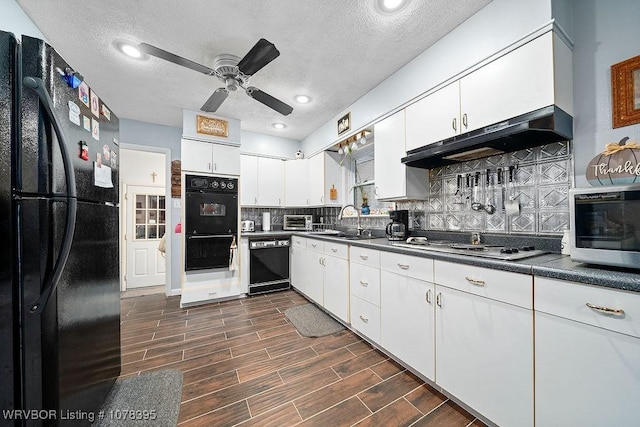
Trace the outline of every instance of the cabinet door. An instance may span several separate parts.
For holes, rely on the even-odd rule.
[[[284,206],[284,161],[277,159],[258,157],[257,163],[258,169],[257,183],[258,195],[258,204],[261,206]]]
[[[460,97],[459,82],[457,81],[410,105],[406,109],[406,152],[459,134],[462,126],[460,116]]]
[[[304,273],[305,264],[307,260],[306,257],[306,249],[293,245],[290,248],[290,284],[304,294],[307,294],[307,277]]]
[[[203,172],[208,173],[212,172],[212,144],[204,142],[183,139],[181,145],[181,160],[182,170],[187,171]]]
[[[536,344],[535,348],[536,374],[535,382],[536,392],[535,408],[537,426],[613,426],[636,425],[640,416],[640,406],[637,401],[640,394],[640,339],[544,313],[536,313]]]
[[[375,144],[374,145],[374,166],[375,172],[376,198],[380,199],[404,197],[406,191],[406,167],[399,160],[406,155],[405,144],[405,111],[402,110],[374,125]]]
[[[460,81],[460,92],[462,120],[466,125],[461,132],[466,132],[492,124],[550,105],[554,103],[553,47],[552,38],[554,33],[550,32],[501,57],[464,77]]]
[[[325,189],[325,158],[324,153],[320,153],[308,159],[309,189],[308,188],[309,205],[314,206],[319,206],[324,205],[325,201],[324,197]]]
[[[380,344],[386,349],[426,377],[431,380],[435,380],[434,293],[434,285],[430,283],[386,271],[381,271],[381,300],[380,304],[381,322],[381,329]]]
[[[324,307],[329,311],[345,322],[349,322],[348,309],[349,311],[349,284],[348,261],[337,257],[324,255],[324,286],[323,290],[324,294]]]
[[[296,207],[299,206],[307,206],[309,198],[308,187],[309,180],[308,163],[308,159],[300,159],[298,160],[289,160],[285,161],[285,202],[286,206]]]
[[[219,144],[212,144],[212,154],[211,158],[212,164],[212,172],[217,174],[234,175],[239,175],[240,171],[240,152],[238,146],[234,146]]]
[[[240,158],[241,171],[240,176],[240,200],[241,206],[254,206],[258,204],[258,157],[247,155],[241,155]]]
[[[498,425],[511,426],[533,426],[533,311],[501,302],[436,285],[436,383]]]
[[[304,271],[303,273],[306,277],[305,282],[306,296],[319,305],[323,306],[324,282],[324,273],[323,256],[321,253],[310,250],[307,250],[305,257],[306,261],[304,265]]]

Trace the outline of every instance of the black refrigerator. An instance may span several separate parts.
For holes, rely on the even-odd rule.
[[[10,33],[0,32],[0,239],[3,245],[0,255],[0,392],[1,425],[89,425],[120,373],[120,343],[118,149],[119,127],[118,119],[73,69],[48,45],[40,39],[24,37],[20,40]]]

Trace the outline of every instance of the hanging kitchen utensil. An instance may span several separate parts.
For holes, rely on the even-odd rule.
[[[479,195],[480,172],[476,172],[475,176],[471,179],[473,180],[472,187],[473,187],[472,191],[471,208],[476,211],[481,211],[484,207],[480,202]]]
[[[497,184],[499,187],[500,194],[500,198],[498,206],[504,211],[504,199],[505,193],[504,180],[503,169],[501,168],[497,168],[496,172]]]
[[[520,207],[519,203],[516,199],[515,186],[513,182],[513,176],[514,166],[510,164],[508,171],[508,185],[509,189],[508,193],[508,200],[505,200],[505,211],[507,216],[515,216],[520,214]]]
[[[494,187],[491,181],[492,179],[491,170],[486,168],[486,193],[487,197],[486,202],[484,209],[488,214],[492,214],[496,212],[495,204],[495,200]]]

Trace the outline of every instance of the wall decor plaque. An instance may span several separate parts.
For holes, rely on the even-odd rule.
[[[630,125],[640,123],[640,56],[637,56],[611,66],[612,100],[612,114],[613,128],[616,128]]]
[[[181,198],[181,160],[173,160],[171,163],[171,194],[172,198]]]
[[[198,115],[196,117],[197,121],[196,132],[200,134],[223,137],[228,137],[228,122],[225,120],[209,117]]]
[[[640,144],[634,141],[628,142],[629,138],[625,137],[620,142],[606,144],[604,151],[593,158],[587,166],[586,175],[587,180],[592,186],[605,185],[621,185],[632,184],[640,181]]]
[[[350,112],[341,117],[337,122],[337,127],[338,135],[340,135],[350,130],[351,128],[351,116],[350,118],[351,113]]]

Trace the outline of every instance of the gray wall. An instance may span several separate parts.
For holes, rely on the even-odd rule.
[[[160,125],[126,119],[120,119],[120,139],[121,143],[131,144],[145,146],[166,148],[171,151],[170,161],[175,160],[180,160],[181,156],[181,143],[182,129],[174,127]],[[170,281],[172,290],[181,290],[181,242],[180,235],[172,234],[171,247],[171,276]],[[182,209],[173,207],[173,200],[169,204],[171,211],[171,223],[166,230],[172,233],[176,225],[181,221]]]
[[[44,36],[31,20],[14,0],[0,0],[0,30],[14,33],[18,38],[21,35],[26,35],[46,40]]]
[[[640,0],[573,0],[573,36],[575,44],[573,56],[574,76],[574,163],[576,187],[590,187],[585,178],[586,166],[593,157],[604,149],[605,144],[618,141],[625,136],[640,142],[640,124],[612,129],[611,83],[610,66],[640,54]]]

